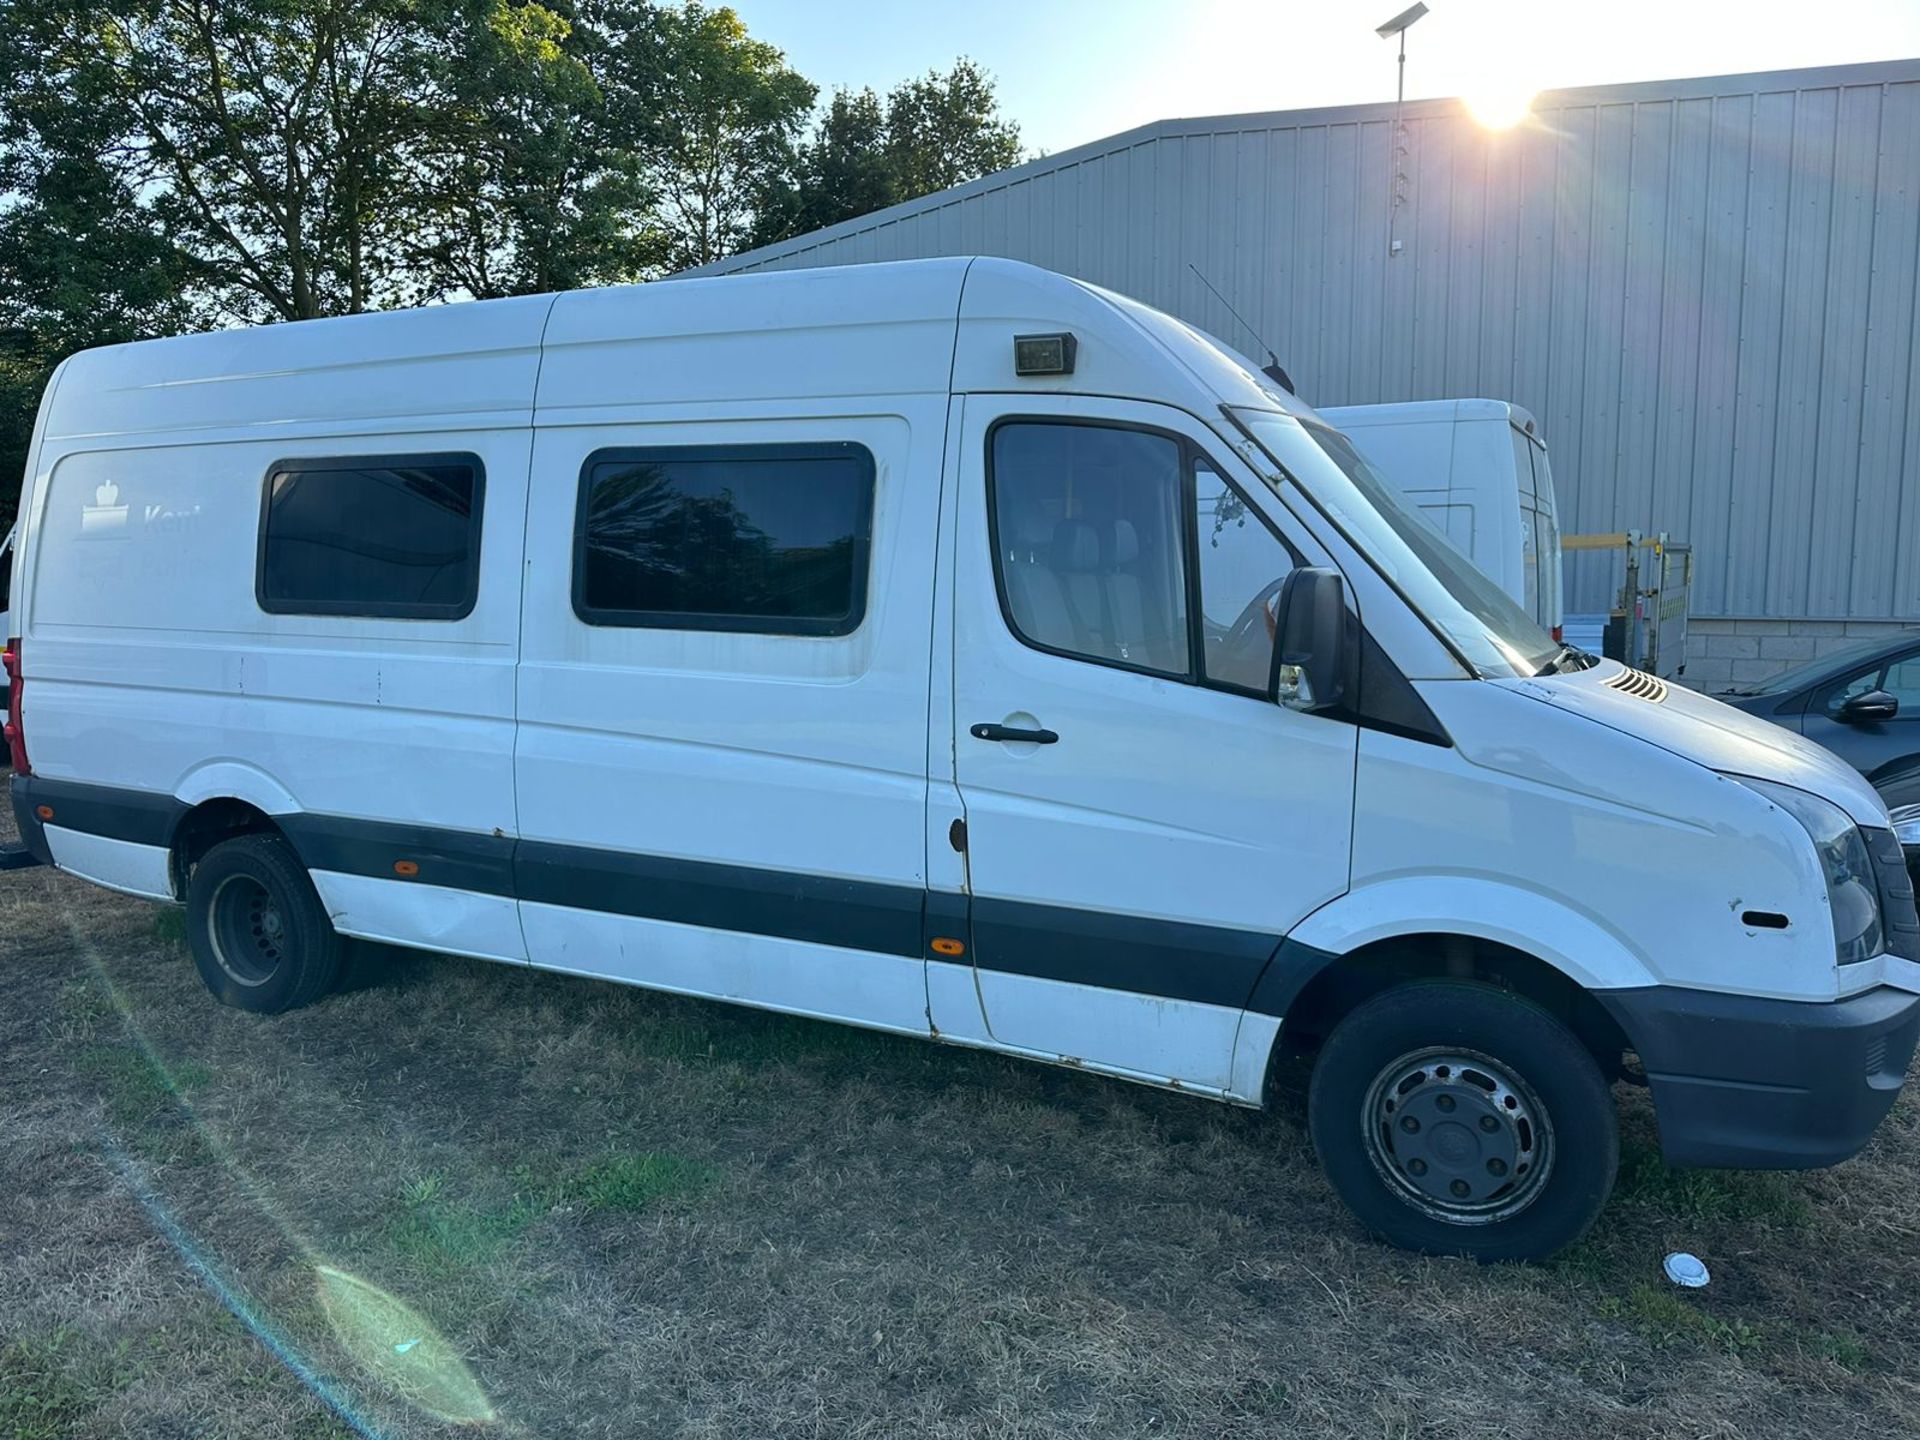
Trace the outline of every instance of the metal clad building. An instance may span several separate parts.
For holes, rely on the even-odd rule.
[[[1453,100],[1406,104],[1396,207],[1392,104],[1161,122],[709,267],[709,273],[981,252],[1028,260],[1143,298],[1258,356],[1261,347],[1188,268],[1197,265],[1272,344],[1307,400],[1328,405],[1482,395],[1515,400],[1539,417],[1552,453],[1565,530],[1665,529],[1697,547],[1696,616],[1864,622],[1920,619],[1920,60],[1551,92],[1538,98],[1532,123],[1488,134]],[[1569,556],[1569,609],[1600,609],[1611,599],[1602,559]]]

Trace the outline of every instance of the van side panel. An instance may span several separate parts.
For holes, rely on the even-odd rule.
[[[230,794],[234,775],[255,776],[254,794],[286,797],[293,813],[511,835],[515,827],[511,773],[517,604],[529,431],[500,429],[73,450],[58,457],[36,502],[27,576],[25,727],[37,776],[175,797]],[[255,591],[268,470],[283,461],[326,457],[450,453],[474,454],[484,467],[478,591],[471,613],[460,619],[383,619],[265,612]],[[341,930],[424,945],[454,921],[446,914],[419,926],[417,889],[393,878],[393,860],[376,845],[361,852],[360,867],[384,876],[391,906],[368,894],[349,904],[318,881]],[[63,863],[89,878],[116,883],[97,860],[70,848]],[[463,908],[449,889],[425,902],[442,913]],[[199,783],[209,769],[222,772],[221,784]]]

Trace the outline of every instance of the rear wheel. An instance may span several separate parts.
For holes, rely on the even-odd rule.
[[[1337,1026],[1315,1064],[1309,1099],[1309,1122],[1315,1146],[1333,1186],[1360,1220],[1380,1239],[1426,1253],[1469,1255],[1484,1261],[1544,1259],[1578,1240],[1597,1218],[1611,1190],[1618,1164],[1618,1121],[1609,1089],[1590,1052],[1567,1027],[1532,1003],[1485,985],[1439,980],[1399,986],[1361,1005]]]
[[[311,1003],[335,987],[340,974],[343,947],[309,878],[286,841],[276,835],[244,835],[212,847],[194,868],[187,897],[188,937],[197,968],[208,989],[224,1004],[260,1013],[278,1013]]]

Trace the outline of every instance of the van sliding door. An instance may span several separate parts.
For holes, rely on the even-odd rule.
[[[515,771],[521,827],[515,879],[530,958],[539,966],[923,1034],[927,1027],[921,928],[925,883],[927,655],[944,397],[899,402],[901,413],[556,426],[535,433]]]

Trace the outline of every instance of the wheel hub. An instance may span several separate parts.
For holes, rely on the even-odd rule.
[[[208,930],[217,963],[236,984],[251,987],[263,984],[277,971],[284,956],[285,921],[271,891],[250,876],[236,875],[223,879],[211,898]]]
[[[1490,1057],[1467,1051],[1429,1050],[1401,1057],[1379,1071],[1368,1093],[1363,1120],[1370,1159],[1401,1198],[1426,1213],[1457,1223],[1483,1223],[1516,1214],[1536,1197],[1552,1164],[1552,1134],[1544,1110],[1523,1082]]]

